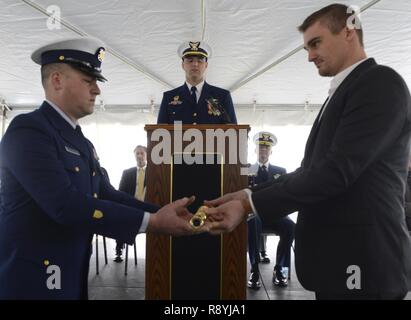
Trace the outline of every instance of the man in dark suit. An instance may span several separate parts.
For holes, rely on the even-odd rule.
[[[209,85],[205,80],[205,72],[208,66],[208,60],[211,56],[211,48],[204,42],[193,42],[185,42],[178,48],[178,53],[182,61],[182,67],[186,75],[186,81],[184,85],[164,93],[158,116],[157,123],[162,124],[172,124],[176,121],[180,121],[184,124],[216,124],[237,123],[237,121],[230,92],[221,88]]]
[[[134,155],[136,160],[137,166],[124,170],[120,181],[119,190],[127,193],[133,196],[140,201],[144,201],[145,196],[146,184],[145,176],[147,161],[147,147],[138,144],[134,150]],[[116,256],[114,260],[116,262],[122,262],[123,260],[121,256],[122,254],[122,250],[124,247],[124,243],[117,240],[116,247]]]
[[[101,93],[96,81],[105,81],[101,73],[101,63],[104,57],[104,46],[98,39],[81,38],[52,43],[35,51],[32,56],[33,61],[41,65],[41,74],[46,100],[38,110],[15,117],[11,122],[0,144],[0,204],[0,299],[74,299],[87,298],[87,286],[92,237],[94,233],[132,243],[137,233],[146,231],[176,234],[193,234],[188,221],[191,216],[185,208],[191,199],[181,199],[160,209],[154,205],[142,202],[127,194],[114,189],[103,175],[96,151],[90,141],[84,137],[77,120],[92,113],[96,96]]]
[[[374,59],[366,57],[362,40],[362,31],[360,22],[345,5],[335,4],[326,7],[310,15],[299,28],[303,35],[309,61],[314,62],[321,76],[333,77],[328,98],[314,123],[306,145],[304,159],[300,168],[266,185],[259,185],[255,189],[240,191],[207,203],[216,206],[205,211],[220,220],[211,226],[213,233],[232,230],[247,214],[253,212],[261,218],[263,225],[295,211],[299,211],[296,227],[295,246],[295,260],[297,275],[302,285],[308,290],[315,291],[317,299],[402,299],[410,288],[411,276],[411,241],[405,224],[404,199],[408,159],[410,152],[411,120],[411,100],[407,85],[398,73],[388,67],[377,64]]]
[[[269,163],[269,158],[272,153],[272,147],[276,145],[277,139],[274,134],[267,132],[259,132],[254,136],[253,140],[256,146],[255,152],[258,156],[258,162],[250,166],[250,170],[249,174],[251,187],[274,180],[286,173],[286,169],[281,167],[275,166]],[[271,222],[268,229],[280,237],[276,253],[276,262],[274,268],[272,281],[275,286],[286,287],[288,283],[286,268],[290,268],[290,252],[294,237],[295,224],[288,216]],[[261,234],[264,230],[259,217],[256,217],[248,222],[248,234],[249,256],[251,267],[251,273],[247,284],[249,288],[256,289],[261,288],[260,275],[258,264],[260,262],[264,262],[264,258],[270,262],[269,258],[265,255],[266,237]],[[262,257],[259,256],[260,251]]]

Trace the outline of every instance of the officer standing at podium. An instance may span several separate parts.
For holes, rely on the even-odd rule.
[[[106,81],[101,72],[101,66],[104,56],[104,46],[98,39],[81,38],[51,43],[35,51],[31,57],[41,68],[42,83],[45,91],[45,100],[38,110],[15,117],[11,122],[0,144],[0,299],[86,299],[92,236],[96,233],[132,244],[137,233],[148,231],[179,235],[194,233],[188,222],[191,216],[185,208],[190,202],[188,198],[181,199],[162,208],[142,202],[123,192],[116,191],[103,176],[96,151],[90,141],[85,138],[77,121],[81,118],[92,113],[96,97],[101,93],[96,81]]]
[[[172,124],[176,121],[180,121],[184,124],[236,124],[237,121],[230,92],[224,89],[209,85],[205,80],[205,72],[208,66],[208,60],[211,56],[211,48],[203,41],[195,42],[191,41],[182,43],[178,50],[179,57],[182,59],[182,67],[185,72],[186,80],[183,85],[170,91],[164,93],[157,121],[158,124]]]

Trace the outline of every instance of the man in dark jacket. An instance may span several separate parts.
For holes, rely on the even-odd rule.
[[[147,162],[147,147],[138,144],[134,150],[134,154],[137,165],[131,168],[124,170],[121,177],[119,188],[119,190],[127,193],[133,196],[140,201],[144,201],[145,195],[146,185],[146,181],[145,177]],[[117,241],[116,246],[116,256],[114,260],[116,262],[122,262],[123,260],[121,256],[122,254],[122,250],[124,247],[124,243],[120,241]]]
[[[92,237],[94,233],[132,243],[138,233],[147,231],[181,235],[194,233],[188,222],[191,216],[185,208],[191,200],[184,198],[161,208],[138,200],[126,193],[115,190],[108,182],[101,169],[96,151],[91,142],[84,136],[77,120],[92,113],[96,97],[101,92],[96,82],[106,80],[101,73],[101,63],[104,57],[104,45],[98,39],[81,38],[56,42],[42,47],[33,53],[32,59],[41,66],[41,75],[46,99],[38,110],[14,117],[0,143],[0,284],[0,299],[87,299],[88,276]]]
[[[230,194],[208,203],[218,207],[205,210],[220,220],[212,226],[215,233],[232,230],[247,214],[253,212],[261,218],[263,225],[295,211],[299,211],[296,227],[295,246],[295,260],[297,275],[302,285],[308,290],[315,291],[317,299],[403,299],[411,286],[411,243],[404,217],[404,197],[410,148],[411,126],[411,100],[407,85],[398,73],[388,67],[377,64],[373,58],[367,58],[363,45],[361,23],[347,6],[340,4],[332,4],[310,15],[298,29],[302,32],[309,61],[314,62],[320,75],[333,77],[328,97],[314,123],[306,145],[303,163],[299,169],[268,184]]]

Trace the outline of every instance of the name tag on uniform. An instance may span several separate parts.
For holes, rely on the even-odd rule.
[[[73,154],[80,156],[80,152],[77,150],[73,148],[66,146],[65,145],[65,150],[70,153]]]

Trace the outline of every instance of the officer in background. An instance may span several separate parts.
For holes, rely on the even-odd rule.
[[[133,196],[140,201],[144,201],[146,189],[146,181],[145,176],[147,164],[147,148],[141,145],[137,145],[134,150],[134,154],[136,162],[136,166],[130,168],[123,171],[120,181],[119,188],[120,191],[125,192]],[[122,250],[124,247],[124,243],[117,240],[116,245],[116,256],[114,261],[119,263],[123,261],[122,256]]]
[[[236,125],[237,121],[230,92],[221,88],[209,85],[205,80],[205,72],[208,66],[208,60],[211,56],[211,48],[204,42],[190,42],[181,43],[177,53],[182,60],[182,67],[185,72],[186,78],[185,84],[170,91],[164,93],[157,121],[160,124],[172,124],[176,121],[182,121],[183,124],[223,124],[232,123]]]
[[[269,163],[269,158],[272,153],[272,147],[277,144],[277,139],[273,133],[263,131],[256,134],[253,139],[256,146],[255,151],[258,157],[258,161],[250,167],[250,176],[252,180],[250,184],[253,186],[263,183],[272,181],[280,177],[281,175],[286,174],[286,169],[281,167],[275,166]],[[294,238],[294,234],[295,224],[288,216],[275,221],[266,227],[280,237],[277,248],[276,257],[276,263],[274,267],[272,281],[274,285],[284,287],[288,285],[287,274],[284,268],[290,268],[290,260],[291,248]],[[258,264],[262,260],[259,256],[260,251],[265,251],[265,243],[266,237],[261,235],[262,231],[262,224],[260,218],[257,216],[248,222],[248,232],[249,254],[251,269],[251,273],[247,284],[249,288],[258,289],[261,287],[260,276]]]
[[[52,43],[37,50],[32,55],[32,59],[41,66],[41,76],[46,98],[40,108],[32,112],[15,117],[10,124],[0,144],[0,204],[0,299],[87,299],[87,286],[92,236],[96,233],[132,244],[137,233],[148,231],[178,235],[193,233],[188,221],[191,216],[185,208],[192,199],[183,198],[160,209],[156,206],[142,202],[127,194],[115,190],[103,176],[96,152],[91,142],[85,138],[77,121],[81,118],[92,113],[96,97],[101,92],[96,82],[106,80],[101,73],[101,63],[104,57],[104,45],[97,39],[81,38]]]

